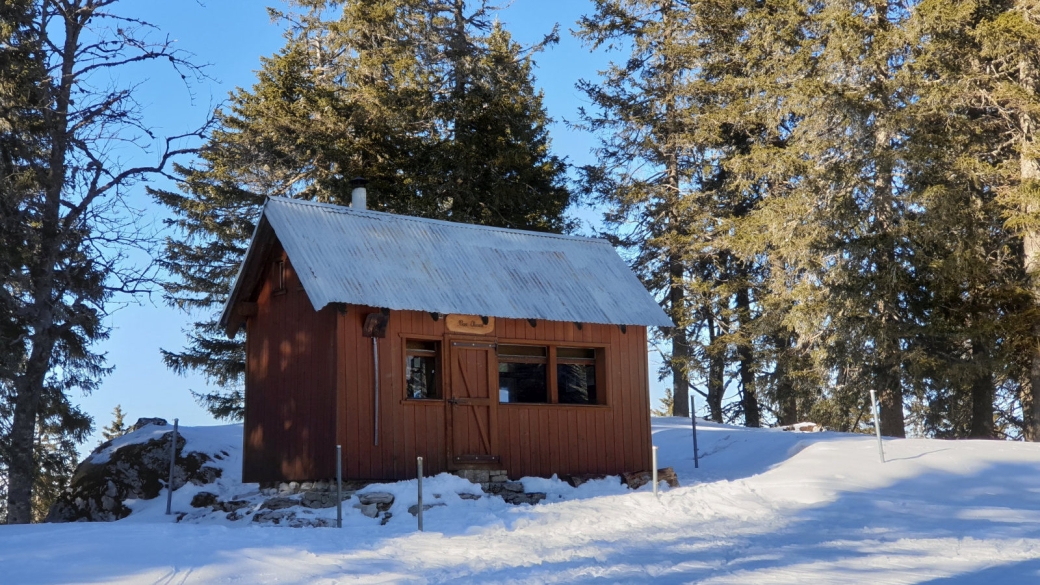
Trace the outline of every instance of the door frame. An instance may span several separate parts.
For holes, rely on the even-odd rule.
[[[466,335],[445,335],[443,344],[447,366],[444,370],[444,391],[446,446],[446,462],[449,470],[500,468],[501,464],[497,421],[498,395],[497,340]],[[487,442],[489,453],[486,457],[475,458],[467,460],[457,460],[454,445],[455,416],[469,401],[464,398],[462,403],[454,396],[455,380],[456,351],[483,350],[487,356],[488,412]],[[483,398],[481,402],[473,404],[483,406]],[[460,346],[466,349],[457,350]]]

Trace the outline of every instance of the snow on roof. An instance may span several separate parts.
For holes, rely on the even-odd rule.
[[[485,315],[499,317],[608,324],[672,326],[671,320],[606,240],[586,238],[441,221],[283,198],[269,198],[220,323],[227,325],[234,304],[243,293],[243,275],[251,262],[262,262],[259,241],[269,228],[282,244],[315,310],[334,302],[402,310]]]

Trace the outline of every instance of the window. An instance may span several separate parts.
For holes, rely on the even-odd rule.
[[[499,373],[499,403],[550,403],[580,405],[591,405],[600,404],[601,398],[597,381],[597,349],[589,348],[529,346],[525,345],[498,345]],[[549,364],[555,361],[555,371],[548,371]],[[550,378],[549,374],[555,375],[555,379]],[[555,388],[550,384],[555,380]]]
[[[438,342],[434,341],[406,340],[406,362],[405,366],[406,398],[411,399],[442,399],[438,373]]]
[[[285,285],[285,260],[280,260],[275,263],[276,281],[277,286],[273,292],[275,294],[283,294],[286,292]]]
[[[547,348],[538,346],[498,345],[499,371],[499,402],[504,403],[548,403],[547,366]]]
[[[557,378],[558,402],[562,404],[597,404],[596,367],[596,350],[589,348],[572,348],[558,347],[556,351],[557,361],[556,372]]]

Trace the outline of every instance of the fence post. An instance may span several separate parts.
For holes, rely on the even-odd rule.
[[[699,468],[699,461],[697,437],[696,421],[694,397],[691,393],[690,400],[690,409],[693,437],[693,445],[695,468]]]
[[[173,483],[175,464],[176,452],[178,433],[178,419],[175,417],[174,422],[173,439],[171,443],[171,451],[167,492],[166,515],[171,515]]]
[[[336,468],[337,490],[337,528],[342,528],[342,466],[341,445],[336,445]]]
[[[655,497],[658,496],[658,447],[653,445],[652,454],[652,470],[653,492]]]
[[[880,415],[876,399],[876,394],[874,389],[870,389],[870,394],[872,403],[874,424],[875,428],[878,445],[880,461],[885,464],[885,457],[883,447],[882,437],[880,432],[879,421]]]
[[[418,528],[419,532],[424,530],[423,525],[423,459],[421,456],[417,458],[418,494],[418,505],[417,510]]]

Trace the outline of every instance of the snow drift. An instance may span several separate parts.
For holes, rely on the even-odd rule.
[[[445,503],[425,512],[425,533],[419,533],[407,508],[415,503],[415,482],[372,487],[395,493],[394,513],[386,525],[351,506],[345,510],[344,528],[288,530],[211,515],[178,522],[164,515],[165,497],[129,503],[133,513],[118,522],[0,527],[0,561],[5,583],[271,582],[321,582],[656,583],[1040,583],[1040,445],[991,441],[886,440],[887,464],[879,463],[874,437],[823,432],[801,433],[700,424],[701,468],[694,470],[689,419],[654,419],[654,443],[660,447],[660,464],[674,466],[683,487],[664,491],[655,499],[648,485],[633,493],[613,477],[573,487],[562,481],[524,478],[524,488],[548,494],[544,504],[514,507],[497,498],[466,499],[458,495],[459,478],[427,478],[423,500]],[[229,477],[236,453],[220,463],[226,473],[210,486],[185,485],[174,493],[174,511],[192,514],[191,499],[204,489],[248,489]],[[210,440],[209,452],[231,434],[228,427],[188,438],[186,449]]]

